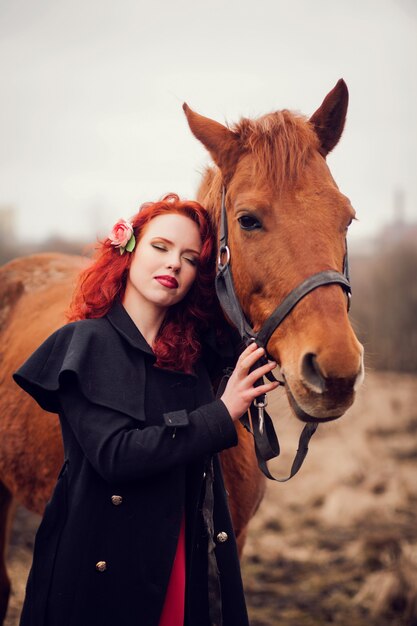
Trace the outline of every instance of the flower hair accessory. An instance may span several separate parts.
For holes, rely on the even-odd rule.
[[[124,254],[125,250],[129,252],[133,251],[135,247],[136,241],[133,229],[133,225],[129,222],[121,218],[116,223],[113,227],[108,237],[110,240],[112,246],[119,249],[120,255]]]

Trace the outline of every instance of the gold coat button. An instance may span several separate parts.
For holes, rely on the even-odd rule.
[[[228,539],[228,535],[226,532],[222,531],[217,534],[217,540],[219,543],[223,543],[227,541]]]
[[[107,568],[107,563],[104,561],[100,561],[96,563],[96,570],[98,570],[100,572],[104,572]]]
[[[111,497],[111,501],[114,506],[118,506],[122,503],[123,499],[122,496],[118,495],[112,495]]]

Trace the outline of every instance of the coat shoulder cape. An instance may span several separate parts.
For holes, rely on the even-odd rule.
[[[27,360],[13,375],[15,382],[34,398],[43,409],[49,412],[58,413],[60,409],[58,391],[66,375],[74,375],[84,396],[92,402],[124,413],[136,419],[143,420],[143,411],[145,376],[145,365],[143,352],[136,350],[114,329],[107,317],[95,319],[86,319],[67,324],[52,334]]]

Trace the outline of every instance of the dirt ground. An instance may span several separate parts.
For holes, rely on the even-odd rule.
[[[417,626],[417,377],[387,373],[381,374],[369,373],[353,408],[340,420],[320,427],[311,441],[309,454],[299,474],[286,484],[269,483],[266,496],[252,524],[242,565],[248,605],[252,626],[320,626],[331,624],[342,626]],[[5,626],[17,626],[38,518],[18,507],[12,534],[8,561],[14,587]],[[281,458],[269,464],[271,469],[280,476],[287,474],[296,448],[301,425],[292,418],[282,391],[277,391],[270,399],[270,412],[274,419],[283,451]]]

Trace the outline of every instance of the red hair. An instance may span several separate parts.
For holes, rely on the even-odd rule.
[[[155,217],[163,214],[174,213],[186,216],[195,222],[199,229],[202,245],[195,282],[183,300],[169,308],[154,344],[153,349],[157,356],[157,366],[184,371],[190,373],[201,352],[200,333],[208,328],[218,310],[218,306],[214,294],[215,253],[214,230],[207,212],[199,203],[192,201],[181,201],[176,194],[168,194],[159,202],[144,204],[131,220],[137,241],[147,224]],[[123,298],[133,254],[126,252],[121,256],[119,250],[112,245],[109,238],[99,242],[91,265],[80,274],[67,315],[69,321],[102,317],[108,312],[116,298]]]

